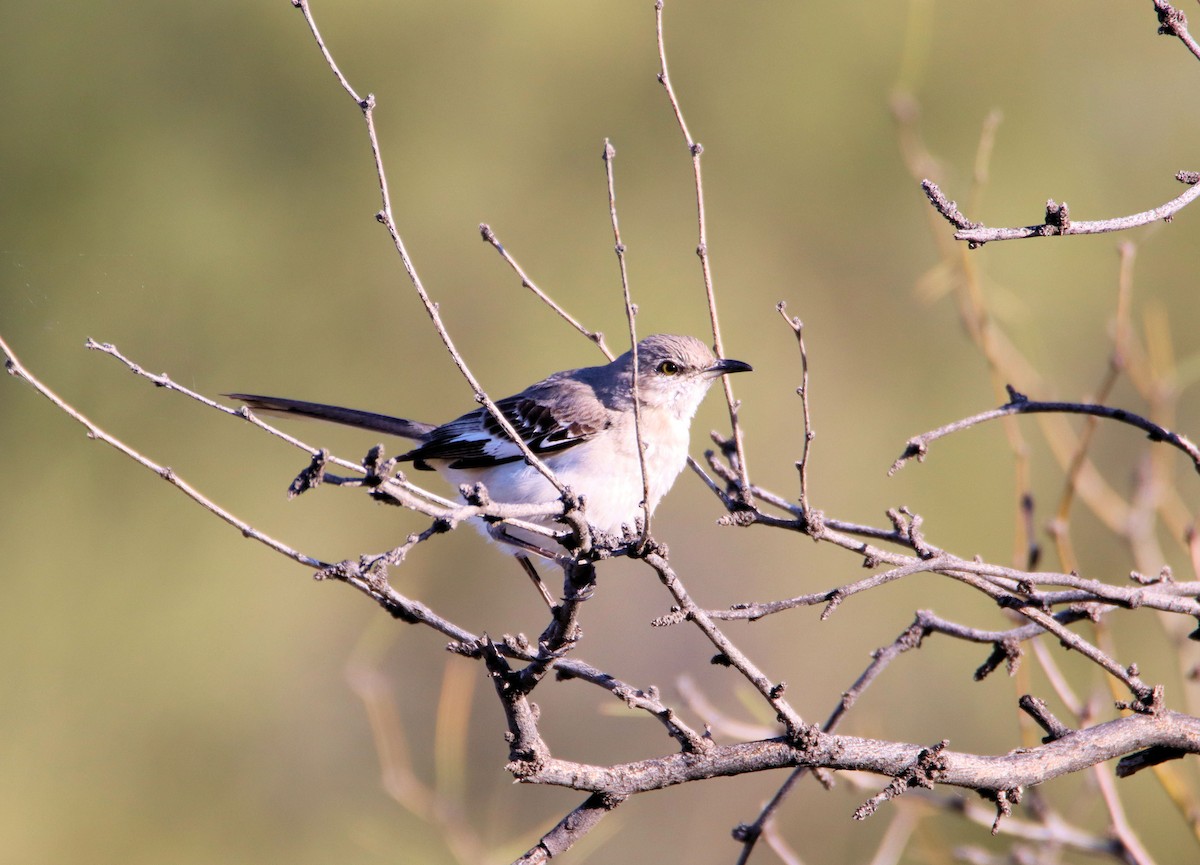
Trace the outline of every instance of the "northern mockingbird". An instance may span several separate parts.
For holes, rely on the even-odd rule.
[[[558,372],[495,404],[524,441],[564,485],[585,498],[584,514],[592,527],[620,538],[641,516],[644,493],[636,439],[633,394],[633,358],[631,350],[605,365]],[[455,485],[483,483],[494,502],[541,504],[559,498],[557,490],[526,458],[485,408],[478,408],[441,426],[341,407],[289,399],[238,393],[228,395],[244,402],[253,410],[311,417],[408,438],[420,444],[397,458],[421,470],[435,470]],[[658,334],[638,342],[638,393],[648,495],[645,508],[651,513],[687,464],[690,422],[712,383],[721,375],[752,370],[742,361],[716,358],[710,348],[694,337]],[[480,526],[495,539],[514,545],[518,556],[527,551],[554,556],[538,546],[544,539],[509,528],[502,535]],[[552,517],[533,521],[553,527]]]

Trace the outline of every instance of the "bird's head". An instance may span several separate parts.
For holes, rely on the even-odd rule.
[[[708,346],[694,337],[663,334],[656,334],[641,340],[637,347],[639,400],[644,407],[666,409],[680,417],[691,418],[713,382],[721,375],[752,370],[750,365],[741,361],[716,357]],[[632,365],[631,352],[620,358]]]

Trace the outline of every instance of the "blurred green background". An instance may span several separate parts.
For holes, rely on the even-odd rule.
[[[337,85],[290,2],[4,3],[0,58],[0,331],[31,369],[91,417],[261,529],[329,561],[392,547],[421,520],[332,488],[286,502],[283,489],[306,458],[264,435],[131,376],[109,358],[82,350],[85,336],[113,342],[136,361],[205,393],[259,390],[445,421],[471,404],[374,217],[379,199],[360,113]],[[1149,4],[787,4],[668,1],[666,34],[673,81],[703,154],[711,253],[728,353],[758,370],[737,380],[755,480],[793,497],[800,430],[797,348],[773,306],[782,299],[807,325],[814,421],[813,502],[832,516],[883,525],[885,508],[905,504],[922,514],[934,543],[1008,564],[1014,528],[1012,460],[999,427],[978,429],[940,445],[926,465],[884,477],[907,436],[995,404],[985,365],[963,334],[950,298],[920,299],[914,286],[939,261],[924,197],[904,166],[888,100],[899,90],[914,95],[945,193],[966,203],[981,123],[993,108],[1003,112],[985,193],[970,217],[995,225],[1037,222],[1046,197],[1067,201],[1076,220],[1137,213],[1180,194],[1173,172],[1200,169],[1200,65],[1174,40],[1158,37]],[[446,655],[439,635],[394,622],[352,590],[324,583],[215,520],[156,478],[100,444],[14,379],[0,383],[0,550],[0,861],[27,863],[453,862],[452,846],[478,842],[495,859],[513,858],[582,797],[510,784],[499,710],[480,666]],[[641,331],[706,332],[689,158],[656,76],[653,3],[343,3],[315,4],[327,42],[355,87],[378,96],[376,116],[400,231],[466,357],[494,397],[599,354],[531,297],[476,231],[486,221],[544,290],[619,346],[624,325],[600,155],[604,138],[613,139],[620,218]],[[1080,398],[1097,385],[1109,352],[1119,236],[992,245],[971,255],[1000,322],[1048,381],[1047,395]],[[904,630],[918,607],[991,628],[1000,615],[965,590],[928,576],[855,599],[823,624],[808,610],[729,630],[811,718],[822,720],[877,648]],[[793,536],[714,527],[720,509],[695,478],[685,475],[660,510],[655,529],[698,601],[711,607],[809,592],[859,578],[860,562]],[[903,659],[862,701],[843,730],[997,753],[1021,745],[1010,679],[969,680],[984,656],[936,639]],[[649,628],[670,602],[647,570],[610,563],[586,612],[581,657],[678,705],[676,681],[687,673],[722,710],[745,720],[768,720],[693,630]],[[733,862],[729,828],[753,816],[783,777],[761,775],[681,788],[628,803],[571,856],[571,861],[628,862],[669,843],[682,863]],[[398,588],[476,632],[537,634],[545,616],[518,570],[465,530],[421,546],[392,577]],[[1137,232],[1134,314],[1164,314],[1182,370],[1179,429],[1196,437],[1200,210]],[[649,757],[672,749],[658,725],[580,683],[549,683],[537,692],[548,742],[559,756],[596,762]],[[867,794],[844,783],[830,794],[805,785],[780,812],[779,831],[810,862],[864,862],[872,855],[891,816],[853,824],[848,816]],[[465,814],[457,839],[386,795],[360,686],[380,682],[417,776]],[[1152,852],[1166,862],[1196,853],[1154,780],[1140,776],[1120,786]],[[1149,617],[1136,618],[1117,648],[1178,697],[1178,666]],[[950,843],[1003,847],[977,827],[949,818],[925,824],[904,861],[945,861]],[[1132,565],[1119,545],[1087,536],[1096,521],[1079,518],[1085,575],[1119,582]],[[1128,429],[1104,429],[1097,445],[1117,489],[1127,490],[1140,438]],[[355,459],[375,440],[347,430],[293,424],[295,434]],[[1043,446],[1033,455],[1038,502],[1053,502],[1062,480]],[[697,418],[694,454],[724,415],[716,396]],[[1182,457],[1172,463],[1193,514],[1200,497]],[[1074,658],[1061,658],[1086,694],[1098,680]],[[1069,815],[1102,831],[1088,792]],[[1051,785],[1051,796],[1088,789],[1074,778]],[[1190,577],[1176,544],[1163,544],[1177,573]],[[1114,401],[1141,408],[1126,385]]]

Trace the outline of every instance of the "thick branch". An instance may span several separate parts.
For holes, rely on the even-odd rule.
[[[782,738],[728,745],[717,745],[701,754],[674,754],[648,760],[609,766],[596,766],[551,758],[537,771],[519,779],[525,783],[552,785],[620,795],[640,793],[703,779],[799,766],[865,771],[896,778],[907,773],[927,746],[854,737],[815,734],[803,749]],[[1037,747],[992,757],[941,749],[938,767],[932,780],[937,783],[983,791],[1007,790],[1036,785],[1148,747],[1172,749],[1181,753],[1200,753],[1200,718],[1166,710],[1158,715],[1131,715],[1076,732]]]

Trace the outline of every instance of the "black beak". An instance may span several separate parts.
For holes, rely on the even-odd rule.
[[[743,361],[731,359],[719,359],[714,365],[708,368],[708,372],[714,375],[723,375],[733,373],[754,371],[751,365]]]

